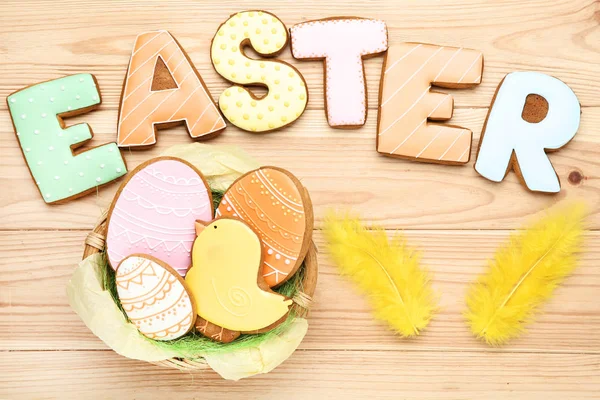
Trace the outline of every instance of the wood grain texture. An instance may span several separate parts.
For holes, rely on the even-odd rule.
[[[207,394],[228,398],[283,398],[298,398],[547,399],[598,398],[600,382],[600,166],[600,0],[409,0],[253,1],[250,6],[229,0],[114,1],[84,0],[4,0],[0,2],[0,181],[0,196],[0,399],[29,398],[198,398]],[[318,229],[327,208],[349,208],[389,229],[405,229],[409,241],[423,251],[423,263],[431,269],[442,307],[423,335],[413,340],[400,340],[373,319],[364,298],[338,275],[326,252],[321,232],[315,232],[320,271],[309,332],[298,352],[273,373],[236,383],[223,381],[213,372],[190,374],[125,359],[112,352],[88,330],[67,304],[65,287],[81,255],[84,238],[114,194],[119,183],[114,183],[93,194],[61,206],[48,206],[40,198],[19,151],[4,98],[24,86],[82,71],[97,75],[103,97],[102,108],[66,122],[89,122],[96,136],[88,147],[115,140],[120,90],[135,37],[144,30],[169,29],[187,51],[215,99],[229,85],[210,66],[209,43],[218,26],[241,7],[268,10],[278,15],[288,27],[303,21],[341,15],[381,18],[388,24],[390,43],[407,41],[466,47],[483,51],[485,59],[483,83],[473,90],[442,90],[455,96],[456,112],[450,123],[473,129],[475,150],[493,93],[503,77],[511,71],[540,71],[562,79],[575,91],[583,107],[581,129],[571,144],[549,156],[564,186],[557,196],[533,195],[521,186],[512,172],[500,185],[484,180],[473,171],[474,149],[470,163],[460,168],[408,162],[379,156],[375,150],[377,103],[382,56],[365,61],[369,105],[368,122],[361,130],[348,131],[329,129],[323,109],[323,63],[293,61],[288,48],[280,56],[303,72],[310,94],[308,110],[292,127],[259,137],[229,126],[212,144],[240,146],[258,160],[291,169],[311,192]],[[500,349],[489,348],[472,337],[462,318],[465,290],[509,233],[553,204],[570,198],[584,198],[590,205],[589,232],[577,272],[564,283],[525,336]],[[158,144],[148,151],[124,151],[129,170],[173,145],[192,141],[183,128],[158,132]],[[568,182],[572,171],[584,177],[579,183]]]
[[[474,130],[472,161],[465,166],[449,166],[418,163],[381,156],[375,150],[376,111],[371,114],[364,128],[350,131],[333,129],[328,126],[324,114],[316,110],[307,111],[299,121],[284,130],[262,135],[251,134],[230,126],[218,137],[206,143],[224,145],[237,145],[261,162],[286,168],[293,172],[309,190],[314,204],[316,226],[320,227],[324,213],[331,207],[350,207],[368,219],[380,223],[389,228],[414,229],[507,229],[520,227],[524,219],[565,198],[585,198],[592,209],[590,228],[600,229],[600,107],[584,108],[580,132],[566,147],[549,155],[564,187],[559,195],[533,194],[518,182],[516,174],[510,173],[502,183],[494,183],[479,176],[473,168],[475,153],[487,110],[483,109],[459,109],[451,122]],[[7,114],[0,114],[0,145],[4,151],[0,184],[11,189],[0,194],[0,229],[88,229],[92,227],[102,206],[107,207],[120,183],[115,182],[100,189],[97,195],[92,194],[62,205],[48,206],[42,201],[21,155]],[[123,150],[129,171],[147,159],[159,155],[172,145],[192,142],[184,127],[158,132],[158,143],[149,150]],[[115,139],[116,110],[103,110],[75,118],[68,123],[87,121],[96,133],[90,147]],[[567,178],[572,171],[579,171],[585,178],[575,186]]]
[[[442,361],[438,353],[414,351],[309,351],[298,350],[289,360],[269,374],[237,382],[225,382],[212,371],[190,373],[162,368],[137,361],[123,359],[115,353],[103,351],[59,352],[0,352],[0,393],[11,398],[60,399],[94,399],[100,392],[102,398],[171,398],[176,393],[180,399],[198,399],[204,393],[223,398],[298,399],[317,398],[364,399],[383,398],[436,399],[479,398],[492,399],[537,398],[561,400],[567,398],[596,399],[600,385],[597,378],[600,373],[600,355],[573,354],[567,357],[559,354],[542,354],[447,352]]]
[[[314,298],[315,303],[310,315],[310,330],[301,348],[315,350],[424,350],[437,351],[466,350],[470,351],[586,353],[600,354],[600,302],[591,301],[600,290],[600,231],[588,235],[579,267],[559,290],[557,296],[548,304],[538,322],[530,326],[529,333],[504,348],[492,349],[474,339],[469,332],[462,316],[467,285],[484,269],[486,260],[492,257],[496,249],[508,236],[508,231],[407,231],[408,241],[422,250],[424,264],[432,271],[434,287],[439,295],[440,310],[422,336],[412,340],[400,340],[379,323],[373,320],[365,299],[356,293],[353,286],[339,276],[326,252],[322,234],[317,230],[314,240],[319,250],[319,280]],[[0,294],[0,302],[5,306],[0,309],[0,350],[36,350],[106,349],[105,345],[89,331],[68,306],[65,291],[66,284],[81,258],[86,231],[22,231],[18,232],[0,232],[0,245],[3,251],[0,255],[0,281],[5,289]],[[33,320],[37,329],[31,329]]]

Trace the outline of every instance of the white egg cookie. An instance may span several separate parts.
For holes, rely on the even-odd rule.
[[[130,320],[143,335],[151,339],[164,341],[180,338],[189,332],[194,325],[196,317],[194,302],[190,296],[184,281],[175,270],[158,260],[150,256],[138,254],[127,257],[120,263],[116,273],[116,280],[117,290],[122,307]]]
[[[234,86],[224,90],[219,99],[219,106],[224,115],[231,123],[244,130],[255,132],[265,132],[283,127],[291,123],[301,116],[305,109],[308,101],[308,94],[305,82],[300,72],[287,63],[277,60],[253,60],[244,55],[244,47],[249,45],[259,54],[266,57],[274,57],[285,48],[289,40],[287,28],[275,15],[262,11],[245,11],[233,15],[221,25],[213,39],[211,47],[211,60],[216,71],[227,80],[242,85],[267,86],[268,94],[259,98],[242,86]]]

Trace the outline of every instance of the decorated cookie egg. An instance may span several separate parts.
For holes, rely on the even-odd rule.
[[[117,268],[116,277],[117,290],[122,307],[130,320],[142,334],[151,339],[164,341],[176,339],[184,335],[191,330],[195,322],[196,316],[194,305],[186,288],[183,279],[167,265],[154,258],[143,255],[133,255],[124,259]]]
[[[259,235],[263,249],[263,262],[262,273],[267,284],[271,287],[280,285],[293,275],[304,259],[312,236],[313,223],[312,206],[309,195],[296,177],[287,171],[273,167],[263,167],[246,174],[233,183],[224,196],[216,212],[217,217],[232,217],[242,219]]]
[[[176,270],[181,276],[185,275],[191,264],[191,249],[196,236],[194,225],[196,220],[211,221],[213,211],[211,193],[201,173],[190,164],[180,159],[169,157],[159,157],[142,164],[131,173],[118,192],[109,211],[106,246],[109,264],[115,269],[126,256],[137,253],[148,254],[166,263]]]

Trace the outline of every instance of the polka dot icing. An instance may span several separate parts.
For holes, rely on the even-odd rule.
[[[325,81],[326,111],[329,125],[335,128],[356,127],[363,126],[366,120],[367,108],[366,83],[364,77],[363,57],[382,53],[388,49],[387,30],[385,22],[379,20],[356,18],[330,18],[322,20],[311,21],[295,25],[291,29],[291,45],[293,58],[310,60],[321,59],[325,61]]]
[[[267,95],[259,99],[252,95],[250,91],[240,86],[232,86],[222,93],[219,100],[219,107],[229,121],[240,128],[252,132],[262,132],[280,128],[293,122],[304,112],[308,99],[308,94],[304,80],[300,72],[290,65],[278,60],[255,60],[247,58],[239,48],[248,43],[259,55],[274,56],[286,47],[288,40],[288,31],[284,24],[274,15],[261,11],[247,11],[235,14],[219,27],[211,45],[211,58],[216,71],[227,80],[242,85],[266,85],[268,89]]]
[[[106,144],[73,156],[72,147],[78,147],[92,138],[90,127],[86,124],[78,124],[63,130],[56,116],[68,112],[74,97],[78,94],[82,97],[70,114],[76,113],[80,109],[92,107],[99,105],[99,92],[93,76],[89,74],[77,74],[34,85],[11,94],[8,101],[10,113],[17,132],[19,143],[24,152],[25,159],[44,199],[48,203],[54,203],[92,190],[101,183],[95,180],[99,176],[103,185],[127,173],[125,163],[119,151],[112,152],[116,147],[115,143]],[[92,176],[92,171],[97,170],[97,162],[91,161],[87,157],[99,160],[112,167]],[[78,175],[89,171],[84,180]],[[94,95],[97,100],[91,100]],[[116,172],[117,167],[122,172]]]

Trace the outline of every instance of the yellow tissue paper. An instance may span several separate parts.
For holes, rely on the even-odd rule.
[[[198,143],[192,143],[173,146],[166,150],[162,155],[177,157],[186,160],[200,170],[213,190],[225,191],[236,179],[248,171],[256,169],[260,167],[258,163],[238,147],[232,146],[225,146],[209,145]]]
[[[303,339],[308,329],[308,321],[302,318],[296,318],[291,323],[289,327],[278,335],[274,334],[259,345],[253,348],[241,349],[222,354],[205,355],[204,358],[211,368],[224,378],[235,381],[258,374],[268,373],[289,358],[299,345]]]
[[[102,272],[103,255],[98,253],[88,257],[79,264],[67,286],[68,302],[90,330],[108,346],[122,356],[143,361],[152,362],[173,358],[179,355],[164,346],[157,346],[156,343],[140,334],[135,326],[128,321],[113,300],[109,292],[103,289]],[[285,331],[271,335],[255,347],[235,350],[227,353],[211,354],[197,354],[198,360],[204,358],[209,365],[225,379],[237,380],[254,375],[269,372],[286,360],[297,348],[307,332],[308,324],[305,319],[296,318]],[[165,151],[163,155],[181,158],[196,166],[204,175],[212,189],[224,191],[241,175],[260,166],[257,162],[239,148],[231,146],[219,146],[195,143],[173,146]]]
[[[152,362],[172,358],[174,354],[158,347],[140,334],[135,326],[127,321],[125,317],[113,300],[109,292],[103,289],[101,266],[103,262],[101,253],[97,253],[90,256],[81,262],[71,278],[67,286],[67,294],[70,305],[80,317],[90,330],[112,349],[119,354],[129,358]]]

